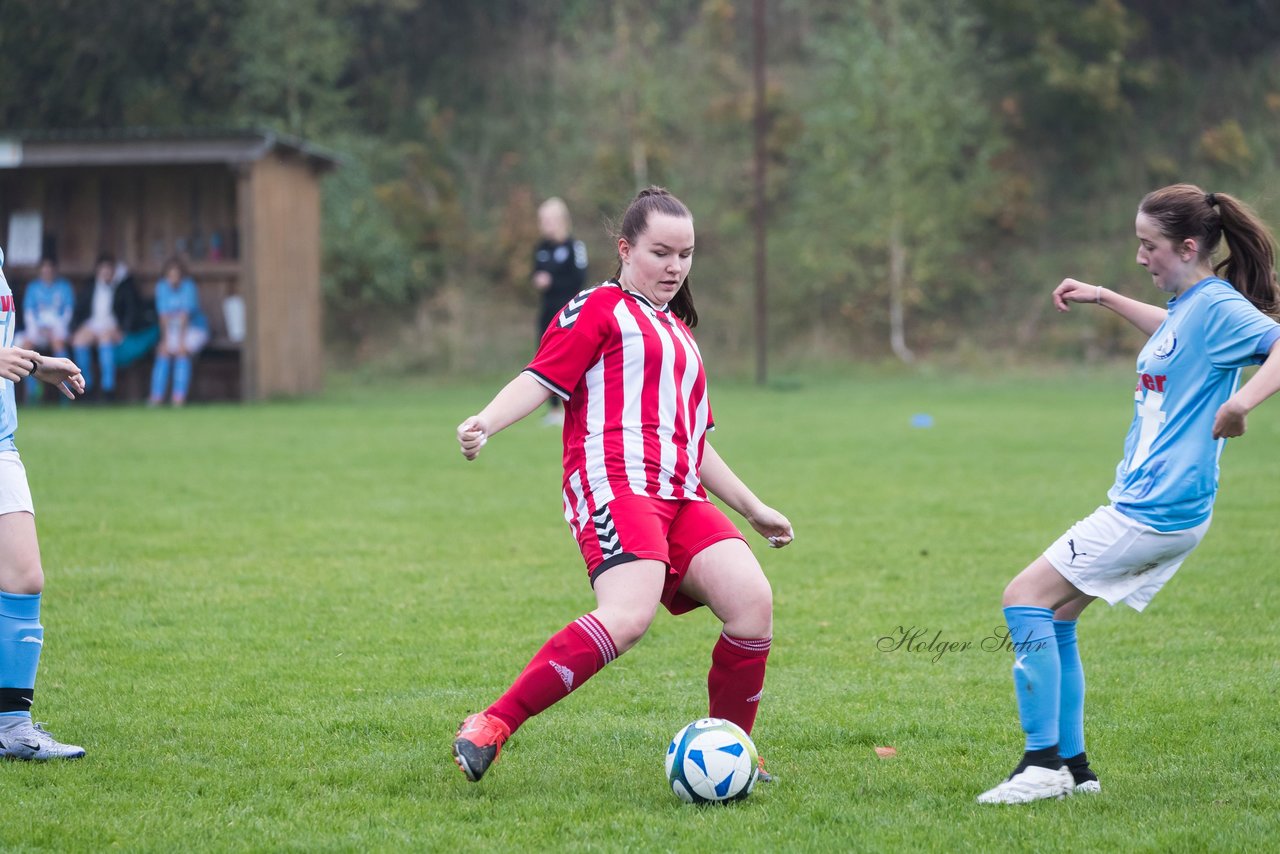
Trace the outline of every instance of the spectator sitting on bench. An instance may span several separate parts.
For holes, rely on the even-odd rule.
[[[157,283],[155,291],[155,303],[160,325],[160,334],[152,377],[149,405],[156,406],[163,403],[172,373],[172,402],[175,407],[185,405],[191,382],[194,358],[209,340],[208,323],[200,308],[197,287],[180,259],[174,258],[165,263],[162,277]]]
[[[153,324],[149,324],[133,278],[124,262],[117,263],[112,255],[103,253],[97,261],[94,281],[77,296],[73,324],[75,331],[72,340],[74,359],[83,372],[87,392],[95,387],[95,376],[92,370],[92,347],[97,347],[101,400],[114,401],[117,368],[123,368],[154,346],[158,333]]]
[[[24,327],[13,343],[20,348],[50,352],[57,358],[66,358],[75,297],[72,287],[66,279],[58,275],[55,263],[50,257],[41,259],[39,277],[29,282],[23,294]],[[25,399],[29,404],[38,402],[43,391],[33,373],[25,379]]]

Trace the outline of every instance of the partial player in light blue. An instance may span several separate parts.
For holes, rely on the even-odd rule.
[[[1138,358],[1134,418],[1125,440],[1125,453],[1108,496],[1123,514],[1162,531],[1183,530],[1208,520],[1218,485],[1218,459],[1226,439],[1212,437],[1215,413],[1236,390],[1241,368],[1262,362],[1280,336],[1280,327],[1224,280],[1214,277],[1202,280],[1169,301],[1167,317],[1144,346]]]

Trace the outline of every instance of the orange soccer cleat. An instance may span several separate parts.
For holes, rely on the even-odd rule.
[[[478,782],[497,759],[502,746],[511,734],[507,724],[497,717],[484,713],[477,713],[466,718],[456,734],[452,749],[455,762],[471,782]]]

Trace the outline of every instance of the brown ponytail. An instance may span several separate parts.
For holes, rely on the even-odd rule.
[[[1177,184],[1149,193],[1139,205],[1139,211],[1157,223],[1162,234],[1176,243],[1189,238],[1197,240],[1200,258],[1209,261],[1224,237],[1230,254],[1214,267],[1215,274],[1228,281],[1259,310],[1273,316],[1280,312],[1280,291],[1275,274],[1276,252],[1275,242],[1267,226],[1249,206],[1232,196],[1222,193],[1206,193],[1194,184]]]
[[[622,238],[634,245],[639,237],[647,228],[650,214],[655,213],[691,219],[692,215],[687,206],[665,188],[652,186],[640,191],[627,207],[614,234],[615,239]],[[669,302],[669,310],[690,328],[696,327],[699,318],[692,297],[690,277],[686,277],[680,288]],[[620,277],[622,268],[620,259],[614,278]]]

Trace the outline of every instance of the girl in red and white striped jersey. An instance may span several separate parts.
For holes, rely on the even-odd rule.
[[[685,205],[663,188],[650,187],[633,199],[622,218],[617,241],[620,262],[616,278],[576,295],[548,327],[534,360],[483,409],[457,427],[462,455],[474,460],[489,437],[535,411],[552,393],[565,401],[563,497],[566,517],[583,554],[598,606],[551,637],[510,687],[493,705],[463,722],[452,747],[456,762],[472,782],[481,779],[514,729],[564,697],[641,639],[661,604],[676,615],[706,604],[725,625],[713,651],[708,683],[711,715],[731,720],[750,733],[756,716],[772,634],[772,591],[762,569],[734,524],[706,498],[708,490],[742,515],[774,548],[790,544],[794,534],[787,518],[758,499],[705,440],[713,422],[702,361],[690,329],[698,323],[688,279],[694,248],[693,218]]]

